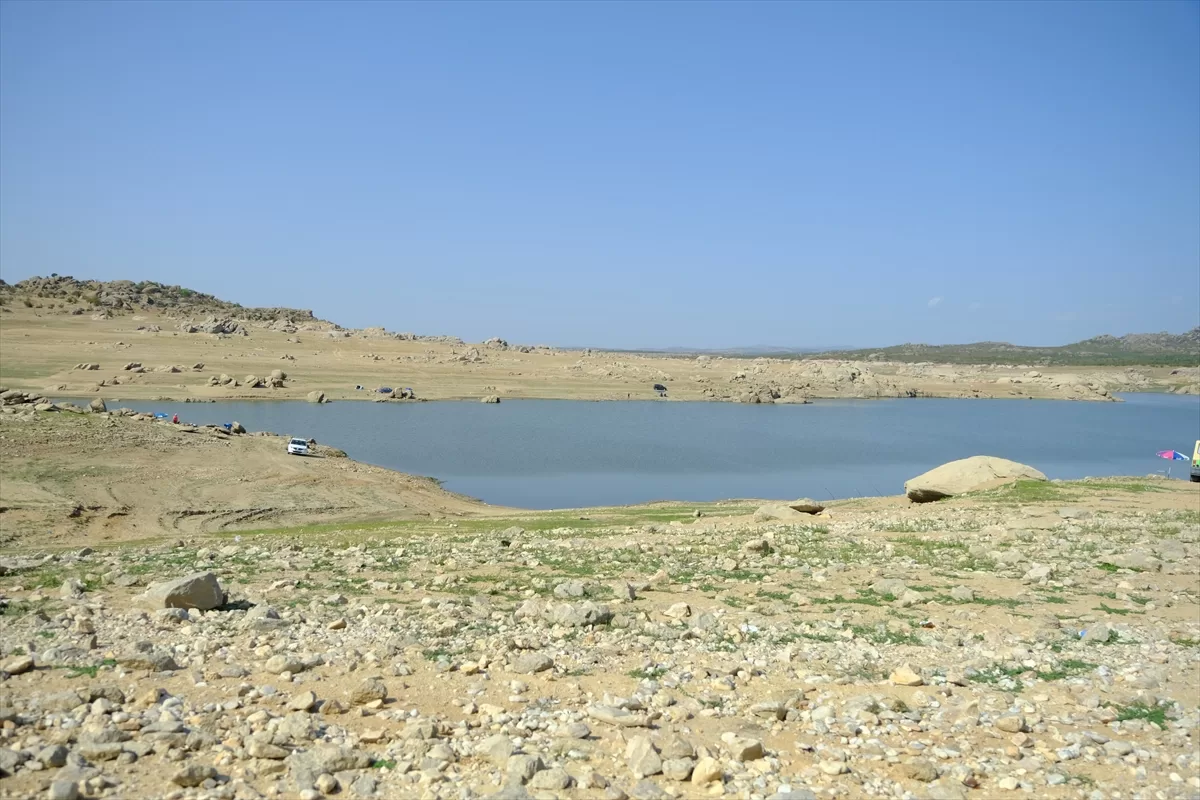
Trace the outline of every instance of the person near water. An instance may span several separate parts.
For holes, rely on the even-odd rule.
[[[172,423],[177,424],[179,423],[179,419],[177,414],[174,414],[172,418]]]

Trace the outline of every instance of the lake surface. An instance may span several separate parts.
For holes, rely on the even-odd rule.
[[[1030,464],[1053,478],[1144,474],[1166,470],[1169,463],[1153,456],[1158,450],[1175,449],[1190,455],[1200,432],[1200,397],[1132,393],[1121,403],[1021,400],[924,399],[821,401],[805,406],[683,402],[605,402],[514,400],[491,406],[475,402],[380,403],[348,402],[319,405],[293,401],[263,401],[198,404],[129,401],[137,410],[179,414],[182,420],[197,423],[241,422],[248,429],[300,436],[344,449],[354,459],[443,480],[446,488],[496,504],[538,509],[628,504],[657,500],[703,501],[743,497],[785,499],[807,496],[821,499],[901,493],[904,481],[944,462],[982,453]],[[1188,462],[1171,462],[1172,476],[1187,478]]]

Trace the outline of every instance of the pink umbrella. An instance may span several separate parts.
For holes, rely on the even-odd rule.
[[[1158,457],[1169,460],[1178,460],[1187,461],[1188,457],[1184,454],[1174,450],[1165,450],[1155,453]],[[1170,465],[1167,471],[1167,477],[1170,477]]]

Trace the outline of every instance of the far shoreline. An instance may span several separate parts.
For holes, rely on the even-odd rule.
[[[1018,396],[1004,395],[923,394],[915,396],[852,396],[837,395],[808,397],[806,402],[771,402],[749,403],[728,399],[684,397],[626,397],[533,396],[527,395],[501,397],[499,403],[526,401],[542,401],[600,403],[620,403],[625,402],[715,404],[774,407],[803,406],[829,401],[901,401],[948,400],[1045,401],[1059,403],[1125,403],[1119,395],[1153,395],[1179,397],[1200,397],[1155,389],[1119,391],[1107,397]],[[87,393],[62,390],[47,394],[56,402],[100,398],[112,403],[135,402],[157,402],[187,405],[208,405],[238,402],[284,402],[314,405],[332,405],[343,402],[358,403],[377,403],[381,405],[413,405],[425,403],[460,402],[485,404],[481,395],[442,396],[425,398],[378,400],[370,396],[355,396],[337,397],[315,404],[299,395],[277,396],[252,395],[212,398],[190,396],[179,398],[158,396],[154,397],[108,397],[101,393]]]

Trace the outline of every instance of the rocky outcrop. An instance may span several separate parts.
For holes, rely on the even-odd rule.
[[[230,318],[220,319],[211,317],[200,322],[184,321],[178,326],[183,333],[196,333],[232,335],[236,334],[247,335],[246,330],[236,321]]]
[[[986,489],[1023,479],[1044,481],[1047,477],[1035,468],[1002,458],[986,456],[974,456],[945,464],[907,481],[904,487],[906,496],[914,502],[930,502],[968,492]]]

